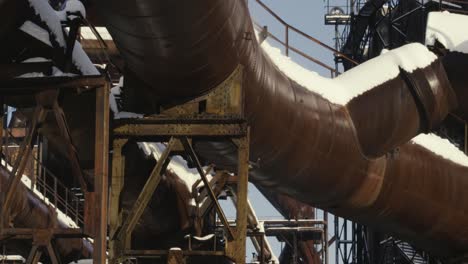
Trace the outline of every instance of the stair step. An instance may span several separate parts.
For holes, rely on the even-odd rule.
[[[395,241],[397,242],[396,244],[397,246],[409,261],[414,264],[427,264],[426,260],[409,244],[405,242],[399,241]]]

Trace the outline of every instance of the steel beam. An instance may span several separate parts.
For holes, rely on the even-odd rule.
[[[126,250],[124,255],[131,257],[154,257],[167,256],[169,252],[169,250]],[[225,256],[225,252],[223,251],[218,251],[196,250],[183,250],[182,253],[186,256]]]
[[[176,138],[171,138],[166,148],[161,155],[161,156],[142,190],[130,212],[121,227],[116,233],[115,236],[118,241],[124,241],[126,236],[132,232],[148,204],[161,179],[161,174],[164,173],[169,161],[169,156],[176,142]]]
[[[97,207],[94,211],[95,215],[95,229],[93,259],[93,264],[106,263],[107,241],[107,220],[108,198],[108,172],[109,128],[109,90],[110,92],[109,82],[106,82],[105,86],[101,87],[96,90],[96,106],[95,149],[94,188],[96,195]]]
[[[121,222],[120,211],[120,195],[124,185],[125,157],[122,153],[122,149],[124,145],[128,142],[128,139],[114,139],[113,143],[112,168],[112,177],[110,193],[109,210],[109,237],[114,237],[117,230]],[[118,253],[118,248],[113,239],[109,240],[110,257],[115,258]],[[113,264],[114,259],[110,260]]]
[[[87,89],[98,88],[106,84],[106,79],[100,75],[98,76],[74,77],[50,77],[28,78],[18,78],[10,80],[3,80],[0,89],[0,94],[6,95],[33,94],[40,91],[49,90],[53,87],[55,89],[60,89],[63,91],[76,91],[77,87]]]
[[[42,253],[39,249],[38,251],[39,247],[37,245],[33,245],[33,246],[30,252],[26,261],[26,264],[36,264],[38,263],[40,258],[42,254]]]
[[[236,144],[238,149],[238,163],[237,174],[238,178],[237,185],[237,191],[236,198],[237,196],[236,213],[236,231],[234,243],[228,243],[226,251],[228,256],[238,264],[245,263],[246,249],[247,226],[248,222],[248,188],[249,166],[249,156],[250,136],[249,130],[247,127],[247,132],[245,136],[236,140]],[[229,223],[227,223],[228,227]]]
[[[183,124],[129,124],[117,125],[113,132],[116,137],[126,137],[130,136],[135,137],[151,137],[174,136],[240,136],[245,135],[246,125],[241,123],[237,124],[214,124],[206,122],[207,123]]]
[[[70,164],[72,168],[72,172],[74,176],[79,182],[83,193],[86,193],[88,190],[88,184],[84,177],[79,161],[78,156],[77,150],[72,141],[68,124],[67,123],[65,115],[62,108],[61,108],[56,100],[53,106],[53,110],[58,127],[62,137],[64,138],[67,146],[68,153],[67,153]],[[103,89],[101,88],[96,91],[99,93],[99,90]]]
[[[200,162],[193,148],[189,142],[188,138],[184,137],[181,140],[185,150],[189,156],[191,160],[195,163],[197,170],[203,182],[207,189],[210,198],[214,204],[217,212],[223,224],[223,225],[227,232],[229,240],[234,239],[234,234],[230,227],[226,217],[212,189],[204,171]]]
[[[1,214],[2,221],[8,220],[5,222],[3,222],[1,228],[8,224],[10,212],[10,207],[18,185],[20,181],[23,174],[25,168],[30,156],[32,140],[37,132],[38,124],[42,123],[46,116],[46,110],[40,106],[38,106],[35,111],[33,119],[29,128],[29,131],[24,141],[22,142],[18,156],[14,164],[13,168],[11,172],[11,176],[8,181],[7,190],[3,199]]]

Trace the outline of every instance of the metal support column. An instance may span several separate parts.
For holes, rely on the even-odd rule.
[[[94,190],[96,194],[97,207],[94,211],[95,215],[95,230],[94,242],[93,263],[106,263],[107,241],[107,220],[108,198],[108,172],[109,128],[109,90],[110,92],[109,82],[106,82],[106,86],[96,89],[96,111],[95,144]]]
[[[248,210],[249,206],[248,201],[248,184],[249,162],[249,143],[250,145],[249,129],[247,129],[246,136],[236,140],[238,151],[238,176],[236,200],[236,231],[234,243],[228,244],[227,253],[236,263],[245,263],[246,251],[247,226],[248,220]]]

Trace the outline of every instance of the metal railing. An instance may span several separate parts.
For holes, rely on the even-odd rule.
[[[36,156],[31,152],[31,157],[36,166],[35,175],[30,175],[29,179],[31,180],[31,186],[27,186],[38,198],[48,205],[52,205],[57,212],[63,214],[74,222],[78,227],[83,227],[84,223],[84,218],[83,214],[84,206],[84,195],[70,189],[63,183],[46,167],[42,163],[39,158],[40,152],[38,149]],[[9,145],[3,147],[6,148],[20,148],[19,140],[12,135],[10,130],[6,128]],[[13,163],[12,159],[9,155],[10,151],[2,151],[5,155],[5,162],[10,165]]]
[[[74,192],[67,187],[51,172],[38,161],[38,165],[40,173],[37,176],[35,181],[32,187],[33,191],[37,191],[42,194],[43,198],[47,200],[56,210],[58,210],[73,221],[81,228],[84,224],[84,218],[83,214],[84,206],[84,195]]]
[[[334,48],[311,36],[295,27],[291,25],[284,20],[277,14],[273,11],[265,4],[260,0],[255,0],[256,3],[266,11],[278,22],[284,26],[285,30],[285,34],[283,40],[269,32],[268,31],[268,36],[282,45],[285,49],[285,55],[289,57],[289,52],[292,51],[303,57],[308,60],[330,71],[332,77],[337,75],[340,73],[332,66],[328,65],[313,57],[309,55],[295,47],[290,44],[290,32],[296,33],[305,38],[313,43],[322,47],[331,52],[333,52],[335,57],[339,57],[352,63],[353,64],[357,65],[358,63],[346,55],[342,53]],[[260,32],[264,28],[257,23],[254,24]]]

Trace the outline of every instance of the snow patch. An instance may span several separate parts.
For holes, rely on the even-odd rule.
[[[451,51],[456,51],[468,54],[468,27],[464,26],[468,24],[468,16],[459,14],[455,14],[446,11],[442,12],[430,12],[428,18],[426,32],[426,45],[434,45],[436,40],[442,44],[446,48]]]
[[[35,12],[47,26],[55,37],[59,45],[64,48],[66,47],[64,34],[59,16],[60,14],[55,11],[49,4],[46,0],[29,0],[29,4],[35,11]],[[76,40],[73,48],[72,59],[74,64],[83,75],[99,75],[100,73],[92,63],[82,48],[80,42],[79,44]],[[82,12],[84,8],[80,2],[76,0],[70,0],[67,2],[67,6],[70,5],[70,10],[78,11]],[[69,5],[68,2],[72,2]],[[68,10],[66,6],[66,10]],[[42,34],[44,33],[38,32]]]
[[[81,27],[81,31],[80,33],[82,38],[88,40],[97,40],[97,37],[96,37],[90,27]],[[109,41],[113,40],[111,36],[106,27],[95,27],[96,30],[99,34],[103,40],[109,40]]]
[[[424,46],[417,43],[409,44],[394,50],[389,51],[350,70],[333,79],[326,78],[297,64],[290,58],[282,54],[280,49],[273,47],[266,40],[260,45],[266,53],[280,70],[287,76],[304,87],[322,96],[331,102],[336,104],[343,105],[347,104],[352,99],[377,86],[398,76],[401,68],[410,73],[419,68],[423,68],[431,64],[437,57]]]
[[[119,114],[119,111],[116,97],[120,95],[121,93],[121,89],[123,86],[123,76],[119,79],[119,83],[115,86],[111,88],[109,96],[109,104],[111,109],[114,114]]]
[[[20,75],[14,78],[35,78],[46,77],[46,75],[45,75],[41,72],[30,72],[32,73],[27,73]]]
[[[66,1],[64,9],[60,11],[56,11],[57,15],[62,21],[66,21],[69,14],[78,13],[84,18],[86,17],[86,10],[84,6],[81,1],[75,0],[70,0]]]
[[[119,112],[115,114],[114,115],[114,119],[118,119],[135,118],[140,118],[145,117],[143,116],[145,115],[131,112]]]
[[[99,71],[98,71],[89,58],[82,48],[81,44],[77,41],[75,41],[75,46],[74,44],[72,59],[74,64],[83,75],[100,75]]]
[[[200,177],[196,169],[194,168],[192,169],[187,167],[187,161],[181,156],[177,155],[171,157],[171,161],[168,166],[168,170],[169,170],[176,174],[181,180],[185,182],[190,192],[194,184]],[[140,149],[142,149],[146,156],[152,156],[155,160],[159,160],[163,152],[166,148],[165,144],[159,143],[143,142],[139,142],[138,145]]]
[[[117,98],[121,93],[121,89],[123,86],[123,77],[121,77],[118,84],[111,89],[109,96],[109,102],[110,108],[114,114],[114,119],[138,118],[141,118],[145,116],[142,114],[130,112],[121,111],[118,107]]]
[[[57,67],[53,66],[52,69],[52,76],[57,77],[74,77],[78,75],[71,73],[64,73],[59,69]]]
[[[61,47],[65,47],[65,40],[62,29],[61,22],[56,12],[50,5],[47,0],[29,0],[29,4],[34,10],[36,15],[38,15],[41,19],[48,27],[51,31],[55,38],[57,42]]]
[[[32,78],[51,77],[74,77],[78,75],[71,73],[64,73],[59,69],[57,67],[53,66],[52,69],[52,75],[45,75],[44,73],[40,72],[32,72],[23,74],[15,77],[16,78]],[[41,61],[38,59],[43,59],[41,58],[32,58],[30,62],[34,61],[34,59],[37,59],[37,61]]]
[[[19,29],[26,33],[44,43],[49,46],[53,46],[52,45],[49,38],[50,37],[49,32],[36,24],[30,21],[27,21],[23,23],[23,25]]]
[[[435,154],[453,162],[463,166],[468,167],[468,157],[460,150],[448,140],[440,137],[434,134],[420,134],[411,140],[411,143],[419,145],[434,153]]]
[[[68,264],[91,264],[95,263],[93,261],[93,259],[80,259],[82,260],[73,261]],[[106,263],[108,263],[108,261],[106,258]]]
[[[51,60],[41,57],[32,57],[34,58],[29,58],[25,60],[22,61],[22,63],[29,63],[44,62],[50,62]]]

